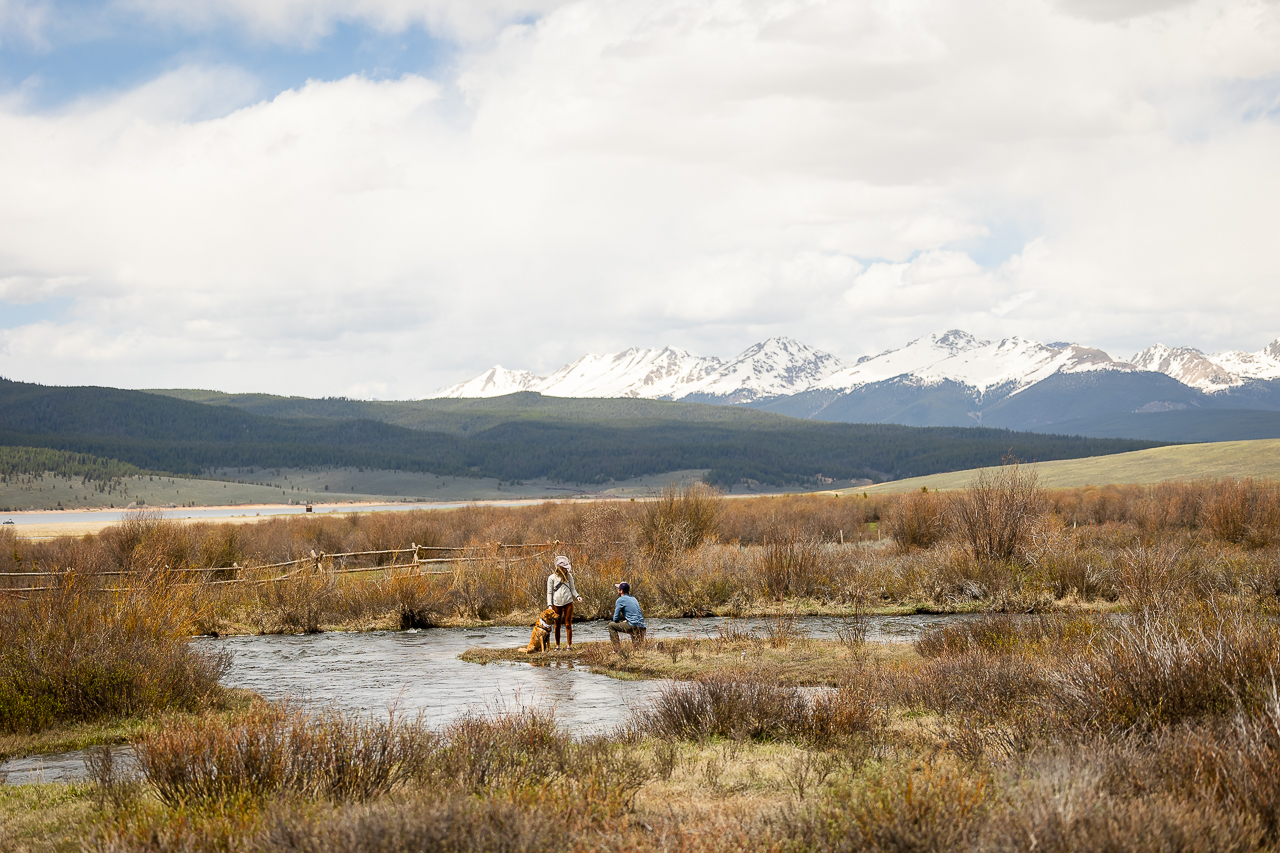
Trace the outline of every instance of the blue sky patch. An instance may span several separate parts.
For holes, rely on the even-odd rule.
[[[70,297],[58,297],[33,303],[21,304],[0,300],[0,329],[15,328],[43,321],[57,321],[62,320],[74,300]]]
[[[236,66],[255,76],[261,88],[256,97],[267,98],[304,84],[308,79],[337,80],[357,73],[376,79],[397,78],[408,73],[434,77],[453,60],[453,46],[416,26],[393,34],[355,23],[336,23],[326,35],[306,45],[284,45],[246,35],[235,26],[225,25],[196,33],[159,26],[133,16],[117,19],[97,20],[82,29],[45,35],[48,43],[42,46],[8,34],[0,45],[0,91],[21,92],[29,109],[40,111],[58,108],[97,93],[128,90],[185,65]]]

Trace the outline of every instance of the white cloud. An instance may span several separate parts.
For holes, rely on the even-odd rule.
[[[850,357],[896,345],[927,330],[960,326],[986,336],[1018,334],[1133,351],[1157,339],[1211,348],[1256,347],[1280,334],[1274,291],[1280,272],[1270,234],[1280,217],[1280,139],[1274,100],[1280,11],[1264,0],[1130,3],[1122,20],[1098,20],[1090,2],[752,2],[576,2],[562,5],[357,3],[163,4],[145,6],[156,17],[229,15],[274,39],[307,39],[339,20],[360,19],[389,29],[423,23],[463,40],[455,77],[319,81],[237,110],[252,79],[230,69],[184,68],[133,91],[43,115],[0,107],[0,276],[10,301],[74,296],[67,319],[0,332],[0,374],[42,381],[217,387],[303,393],[421,394],[497,363],[546,371],[587,351],[669,343],[725,356],[768,334],[786,333]],[[979,266],[976,246],[1006,217],[1037,223],[997,268]]]

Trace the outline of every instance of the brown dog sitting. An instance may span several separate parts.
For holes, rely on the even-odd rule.
[[[533,624],[531,643],[523,650],[526,654],[538,651],[545,651],[548,647],[548,641],[551,633],[554,629],[556,618],[556,612],[554,608],[548,607],[541,614],[538,621]]]

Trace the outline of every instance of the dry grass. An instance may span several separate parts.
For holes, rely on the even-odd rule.
[[[331,710],[314,717],[286,707],[265,706],[235,719],[209,715],[200,718],[163,721],[133,743],[143,774],[161,801],[172,807],[244,796],[262,798],[283,792],[342,801],[364,801],[386,793],[421,772],[435,744],[420,719],[404,720],[392,715],[385,720],[362,719]]]
[[[1113,605],[1161,609],[1210,595],[1251,595],[1263,608],[1280,605],[1280,559],[1271,541],[1278,490],[1266,481],[1221,481],[1042,492],[1027,468],[1011,465],[987,473],[962,493],[943,496],[919,492],[902,496],[761,498],[727,501],[697,484],[669,489],[658,501],[601,505],[553,504],[517,508],[471,507],[452,512],[416,512],[266,519],[251,525],[173,524],[140,512],[99,536],[31,543],[1,531],[9,565],[16,570],[72,569],[86,578],[125,567],[162,564],[177,570],[208,569],[207,580],[227,579],[231,563],[246,567],[320,554],[322,571],[297,571],[288,583],[209,586],[200,590],[196,629],[202,632],[284,632],[520,622],[539,608],[554,550],[570,555],[583,601],[575,611],[586,618],[607,618],[613,608],[612,583],[627,578],[650,615],[890,612],[980,610],[1018,612]],[[333,560],[322,555],[353,550],[406,547],[412,543],[457,546],[471,559],[448,574],[427,576],[399,570],[382,574],[332,575],[326,569],[356,566],[349,557]],[[557,541],[574,543],[528,557],[492,543]],[[0,588],[32,585],[15,577],[0,580]],[[238,568],[237,577],[267,578],[252,568]],[[391,556],[377,554],[363,563],[385,566]],[[903,548],[880,548],[885,531]]]
[[[686,482],[669,484],[656,499],[644,503],[638,519],[641,541],[648,552],[661,557],[667,557],[696,547],[714,536],[723,501],[721,493],[702,482]]]
[[[461,659],[478,665],[502,660],[544,665],[585,665],[595,672],[621,678],[666,678],[683,681],[704,677],[765,677],[782,686],[838,686],[848,680],[851,671],[871,661],[895,662],[913,659],[916,654],[905,644],[868,643],[856,649],[838,641],[808,639],[783,647],[774,647],[762,633],[728,631],[713,639],[685,637],[656,640],[651,636],[640,648],[623,642],[625,654],[614,651],[609,643],[577,643],[573,649],[554,649],[527,655],[518,648],[504,649],[480,648],[466,650]]]
[[[0,608],[0,732],[36,731],[61,723],[95,721],[142,715],[165,709],[193,710],[203,707],[221,695],[218,681],[231,663],[226,653],[199,651],[188,644],[198,606],[190,587],[179,587],[163,574],[142,578],[139,587],[116,593],[99,593],[91,580],[69,572],[55,580],[55,589],[29,600]]]

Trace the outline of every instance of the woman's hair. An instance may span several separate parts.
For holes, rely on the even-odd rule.
[[[555,561],[553,569],[554,574],[564,582],[568,582],[569,578],[570,564],[568,559],[562,556],[558,556]]]

